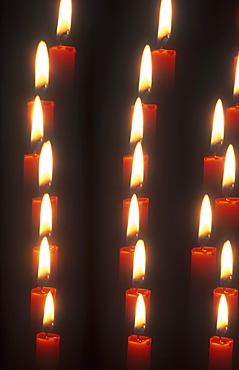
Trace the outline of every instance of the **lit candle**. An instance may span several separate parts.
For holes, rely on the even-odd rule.
[[[126,227],[127,225],[127,239],[129,244],[134,244],[139,234],[139,229],[140,231],[140,237],[143,237],[147,235],[148,219],[148,215],[149,199],[147,198],[137,198],[136,194],[133,194],[131,198],[125,199],[123,201],[123,230],[125,234]],[[128,233],[130,226],[128,222],[128,218],[131,218],[130,214],[132,213],[131,209],[135,209],[138,207],[140,227],[137,228],[133,227],[131,232],[129,233]],[[132,243],[130,240],[133,238],[133,239]]]
[[[132,166],[134,158],[134,155],[128,155],[123,157],[123,184],[124,194],[129,194],[130,185],[130,181],[132,173]],[[143,178],[144,180],[142,186],[142,192],[146,194],[147,193],[148,179],[148,163],[149,157],[146,153],[143,156]]]
[[[43,193],[48,192],[51,186],[52,181],[53,167],[53,158],[51,142],[47,140],[42,146],[39,159],[38,176],[38,180],[40,192]]]
[[[131,129],[130,136],[130,146],[132,150],[133,150],[135,146],[138,142],[142,142],[143,138],[144,128],[144,120],[142,104],[141,99],[138,97],[136,100],[134,107],[134,111],[133,112]]]
[[[218,310],[217,327],[217,336],[210,337],[209,360],[209,370],[232,370],[232,362],[233,346],[234,342],[233,339],[225,337],[223,336],[226,334],[228,327],[228,312],[227,301],[225,295],[223,294],[220,299]]]
[[[221,99],[218,99],[215,108],[213,122],[211,138],[211,150],[213,155],[204,158],[204,191],[209,194],[213,198],[217,198],[221,193],[221,184],[223,175],[224,161],[225,157],[217,155],[220,150],[223,143],[224,135],[224,118],[223,107]]]
[[[54,303],[52,294],[49,292],[46,297],[44,309],[43,326],[44,331],[37,334],[36,337],[36,368],[40,370],[44,369],[45,370],[54,370],[59,369],[59,353],[60,339],[60,335],[56,334],[49,333],[54,325]]]
[[[193,284],[198,284],[205,287],[212,287],[214,286],[216,270],[216,248],[214,247],[205,246],[208,242],[210,238],[211,234],[212,220],[212,214],[210,200],[208,195],[206,194],[203,199],[201,207],[199,227],[198,236],[198,240],[201,247],[192,248],[191,253],[191,275]]]
[[[135,312],[135,322],[134,327],[135,335],[131,335],[128,337],[127,358],[127,370],[145,370],[150,369],[150,365],[151,347],[152,339],[149,337],[143,336],[144,331],[146,324],[146,310],[143,296],[139,294],[137,300]]]

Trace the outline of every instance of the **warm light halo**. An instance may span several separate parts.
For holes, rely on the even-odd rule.
[[[137,142],[142,141],[143,137],[143,111],[141,99],[139,96],[136,100],[134,107],[132,119],[131,133],[130,138],[130,146],[133,148],[136,144]]]
[[[52,181],[53,165],[53,161],[52,146],[50,141],[48,140],[47,142],[43,143],[40,154],[39,159],[38,175],[39,187],[43,187],[43,188],[47,187],[47,190],[50,186]]]
[[[53,297],[51,291],[49,291],[46,297],[44,308],[43,323],[43,327],[44,327],[46,332],[52,331],[51,330],[54,325],[54,302]]]
[[[71,27],[72,11],[72,1],[70,0],[61,0],[59,8],[59,13],[57,27],[57,36],[61,43],[68,35],[69,35]]]
[[[136,335],[142,335],[145,329],[146,323],[146,309],[144,299],[142,294],[140,293],[137,298],[136,304],[135,315],[134,327],[134,331]]]
[[[239,54],[238,54],[236,66],[235,79],[233,92],[234,100],[238,105],[239,103]]]
[[[211,208],[210,199],[209,197],[206,193],[203,198],[201,207],[200,216],[199,226],[198,237],[200,245],[208,244],[207,243],[210,238],[212,225],[212,212]]]
[[[212,130],[211,139],[211,148],[213,152],[214,153],[218,152],[220,149],[223,143],[224,137],[224,113],[222,101],[221,99],[218,99],[215,108],[214,113]]]
[[[132,165],[132,170],[130,183],[130,187],[133,192],[136,192],[142,188],[144,177],[144,158],[142,146],[141,142],[138,142],[136,145],[133,156]]]
[[[227,197],[233,188],[235,183],[235,173],[236,169],[235,158],[234,148],[232,144],[230,144],[227,149],[225,159],[224,170],[223,175],[223,179],[222,183],[223,191],[224,192]]]
[[[49,80],[49,60],[48,49],[46,44],[44,41],[40,41],[37,48],[35,62],[35,89],[38,90],[43,91],[43,92],[47,89]]]
[[[139,287],[143,284],[145,276],[146,260],[145,245],[143,240],[139,239],[136,244],[135,246],[133,264],[133,286],[138,288]]]
[[[43,112],[41,100],[39,96],[37,95],[34,100],[33,109],[32,119],[31,134],[31,144],[34,148],[38,147],[38,143],[40,145],[43,139],[44,132],[43,117]]]
[[[217,326],[217,334],[220,336],[224,336],[228,329],[228,306],[225,294],[222,294],[220,298],[218,307]]]
[[[158,32],[157,36],[158,44],[161,46],[162,43],[170,38],[171,31],[172,17],[172,7],[171,0],[162,0],[161,3],[159,13]]]
[[[138,89],[140,93],[149,92],[151,88],[152,84],[152,60],[151,49],[149,45],[145,45],[142,55],[140,71],[139,85]]]
[[[136,194],[133,194],[130,201],[129,212],[128,216],[127,233],[126,231],[127,239],[130,240],[136,238],[137,238],[139,230],[139,208],[138,199]]]
[[[42,198],[41,206],[40,211],[40,217],[39,236],[43,238],[44,236],[51,235],[52,229],[52,209],[50,197],[48,193],[45,193]]]
[[[231,242],[228,239],[224,244],[222,248],[221,257],[221,273],[220,277],[222,285],[228,285],[230,282],[232,278],[233,270],[233,259]]]
[[[50,275],[50,249],[47,237],[44,237],[41,242],[39,251],[39,255],[38,274],[38,281],[40,286],[45,286],[49,279]]]

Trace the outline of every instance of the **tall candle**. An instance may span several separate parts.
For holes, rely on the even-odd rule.
[[[136,302],[139,294],[142,294],[145,303],[146,309],[146,319],[149,324],[150,306],[151,290],[147,289],[139,288],[131,288],[125,291],[125,329],[128,334],[133,326],[135,316],[135,312]]]
[[[138,198],[139,212],[140,224],[139,233],[140,237],[145,238],[143,237],[147,235],[148,221],[148,217],[149,199],[147,198]],[[128,220],[129,210],[131,201],[131,197],[123,200],[123,228],[124,236],[126,233],[126,228]]]
[[[56,302],[56,295],[57,289],[52,287],[42,287],[38,286],[38,287],[32,289],[31,292],[31,326],[33,333],[37,333],[42,326],[42,324],[44,309],[45,302],[48,292],[51,292],[53,296],[54,301]]]

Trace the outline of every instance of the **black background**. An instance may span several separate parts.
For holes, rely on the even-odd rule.
[[[135,0],[127,1],[82,1],[73,1],[72,31],[67,42],[77,48],[75,86],[74,93],[66,92],[65,100],[56,106],[55,135],[52,140],[55,160],[53,184],[50,194],[59,196],[58,225],[56,236],[60,250],[58,291],[55,332],[61,334],[61,369],[125,369],[126,337],[122,334],[124,297],[118,293],[119,248],[125,244],[122,228],[121,201],[128,195],[122,194],[122,156],[130,153],[128,145],[130,105],[136,100],[139,68],[142,51],[146,42],[155,50],[158,19],[158,1]],[[233,105],[232,92],[234,80],[233,73],[233,59],[238,53],[239,9],[237,0],[224,2],[179,0],[174,2],[172,36],[167,47],[177,51],[175,97],[169,102],[172,119],[157,137],[158,157],[152,159],[153,177],[151,205],[147,271],[145,286],[152,290],[152,305],[147,333],[153,338],[152,353],[152,369],[207,369],[208,338],[216,333],[213,326],[203,334],[201,329],[211,318],[199,317],[201,301],[195,314],[191,312],[189,276],[190,262],[190,249],[197,244],[198,214],[203,194],[202,183],[203,157],[211,154],[209,146],[212,116],[216,100],[221,97],[225,107]],[[1,10],[1,238],[3,309],[2,317],[4,361],[7,369],[32,368],[34,341],[29,335],[29,310],[31,282],[31,254],[29,205],[23,189],[23,154],[30,153],[26,103],[34,98],[34,61],[37,44],[42,38],[50,48],[55,42],[55,31],[58,12],[58,1],[43,1],[3,2]],[[235,346],[235,370],[238,362],[238,337]],[[233,286],[239,288],[238,273]],[[238,181],[233,195],[239,195]],[[53,100],[49,86],[47,98]],[[239,268],[237,259],[234,266]]]

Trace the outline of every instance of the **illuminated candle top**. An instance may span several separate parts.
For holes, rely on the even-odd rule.
[[[59,8],[59,13],[57,27],[57,40],[61,45],[66,40],[69,35],[71,27],[72,9],[72,1],[70,0],[61,0]]]
[[[49,291],[47,295],[44,308],[43,325],[43,331],[47,333],[49,333],[52,329],[54,325],[54,304],[53,297],[51,291]]]
[[[139,229],[139,208],[138,199],[136,195],[137,194],[133,194],[131,198],[129,209],[128,222],[127,227],[127,231],[126,233],[127,237],[127,241],[130,243],[128,244],[134,245],[138,237]]]
[[[212,130],[211,139],[211,151],[212,151],[214,155],[219,151],[223,143],[224,137],[224,114],[222,100],[218,98],[215,108],[214,113]]]
[[[139,93],[143,100],[143,97],[148,95],[151,89],[152,81],[152,61],[151,50],[149,45],[146,45],[143,51],[141,62],[140,73],[139,84],[139,88],[138,86]]]
[[[52,229],[52,208],[49,194],[47,193],[45,194],[44,194],[42,199],[40,211],[40,221],[39,234],[41,238],[51,235]]]
[[[131,133],[130,138],[130,146],[132,150],[137,143],[137,142],[142,141],[143,137],[143,111],[141,99],[138,97],[136,100],[134,107],[132,119]]]
[[[35,88],[36,94],[41,95],[46,91],[48,87],[49,77],[49,60],[48,49],[46,44],[44,41],[40,41],[37,49],[35,63]]]
[[[235,155],[233,146],[230,144],[227,149],[225,159],[224,169],[222,185],[224,196],[225,194],[225,197],[229,196],[229,195],[234,187],[235,181]]]
[[[231,243],[228,239],[224,244],[222,249],[221,258],[221,275],[220,277],[221,285],[226,287],[227,286],[229,285],[232,279],[233,269],[233,259]]]
[[[144,178],[144,159],[142,145],[140,141],[136,145],[133,157],[132,166],[132,171],[131,176],[130,187],[131,193],[135,193],[138,194],[142,187]]]
[[[137,298],[136,305],[135,314],[134,331],[135,335],[143,335],[146,325],[146,311],[144,299],[142,294],[139,294]]]
[[[50,250],[48,240],[45,236],[41,241],[39,255],[38,275],[38,282],[39,286],[46,286],[50,277]]]
[[[50,187],[52,182],[53,164],[53,159],[51,142],[47,140],[42,146],[39,159],[39,170],[38,174],[39,182],[39,188],[42,192],[46,192],[48,191]]]
[[[171,0],[162,0],[161,3],[159,13],[159,20],[158,27],[157,42],[159,47],[162,47],[166,45],[166,44],[170,38],[171,31],[172,17],[172,7]]]
[[[226,333],[228,329],[228,307],[226,297],[223,293],[219,301],[218,310],[217,325],[216,332],[218,336],[225,336]]]
[[[200,216],[198,239],[200,246],[207,244],[210,238],[211,233],[212,221],[212,214],[210,200],[208,195],[206,194],[203,199],[201,207]]]
[[[233,98],[234,100],[237,105],[239,104],[239,55],[238,53],[237,61],[236,72],[235,76],[235,80],[233,94]]]
[[[31,131],[31,145],[32,149],[36,152],[38,152],[42,143],[43,139],[44,132],[43,117],[43,113],[41,101],[39,96],[37,95],[35,98],[33,108],[32,122]]]
[[[133,269],[133,286],[137,288],[138,288],[143,284],[145,276],[146,258],[144,241],[140,239],[140,240],[137,241],[134,252]]]

